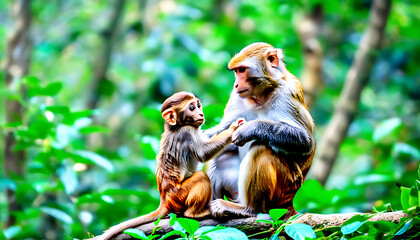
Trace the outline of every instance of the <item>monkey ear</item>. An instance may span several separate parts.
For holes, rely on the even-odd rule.
[[[277,67],[280,65],[280,61],[283,61],[283,50],[281,49],[269,49],[271,50],[267,50],[266,54],[266,58],[267,64],[268,64],[272,67]]]
[[[177,119],[176,112],[172,109],[169,109],[165,110],[162,114],[162,116],[166,122],[167,122],[171,125],[176,125],[176,117]]]

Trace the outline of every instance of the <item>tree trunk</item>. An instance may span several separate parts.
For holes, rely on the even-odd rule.
[[[101,97],[103,90],[104,89],[100,89],[107,85],[103,84],[107,81],[107,71],[109,67],[114,44],[116,40],[118,31],[118,27],[122,17],[125,4],[126,0],[115,0],[114,3],[113,10],[108,26],[102,33],[102,46],[100,49],[94,64],[93,75],[91,83],[91,87],[89,90],[88,97],[87,108],[92,109],[96,108]]]
[[[391,4],[391,0],[374,0],[371,10],[368,27],[361,40],[352,65],[346,76],[345,83],[333,116],[322,137],[320,145],[318,149],[318,153],[314,162],[313,171],[315,178],[324,185],[331,171],[338,153],[340,145],[346,135],[348,128],[356,114],[360,99],[361,92],[369,80],[371,72],[377,58],[383,37],[386,24],[390,10]]]
[[[303,47],[304,68],[300,78],[304,89],[305,97],[305,102],[308,107],[311,107],[315,101],[320,90],[324,85],[322,77],[322,48],[318,38],[321,26],[320,27],[323,16],[323,9],[321,4],[314,7],[311,13],[306,15],[298,22],[297,29],[298,34]]]
[[[4,67],[6,84],[9,90],[23,93],[17,80],[28,73],[31,51],[30,31],[31,19],[31,0],[16,0],[12,6],[12,13],[15,20],[15,26],[12,33],[7,40],[7,53]],[[18,175],[22,176],[24,174],[25,158],[25,153],[23,150],[15,151],[16,139],[13,132],[7,132],[5,138],[4,168],[5,176]],[[6,122],[17,122],[22,121],[22,106],[18,101],[7,99],[5,103],[6,113]],[[7,189],[7,197],[9,205],[9,216],[7,220],[6,226],[11,226],[15,224],[15,217],[10,213],[20,210],[20,205],[16,202],[15,193],[12,189]]]

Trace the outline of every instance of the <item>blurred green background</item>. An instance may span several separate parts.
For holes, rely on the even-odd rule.
[[[175,91],[193,91],[203,102],[206,119],[203,129],[214,126],[221,118],[235,78],[225,65],[234,54],[250,43],[263,41],[284,49],[287,68],[303,81],[305,71],[313,66],[304,59],[315,59],[318,65],[318,83],[304,85],[307,92],[311,93],[310,111],[317,127],[315,134],[319,143],[332,115],[361,38],[367,27],[371,1],[301,0],[297,1],[275,0],[164,0],[110,1],[53,0],[12,1],[0,1],[0,57],[2,63],[0,90],[0,127],[3,136],[0,140],[0,160],[4,170],[0,175],[0,221],[4,237],[12,239],[49,239],[84,238],[88,232],[98,234],[108,227],[123,220],[150,212],[159,206],[155,180],[155,160],[163,127],[160,111],[160,103]],[[362,92],[358,111],[340,148],[339,155],[324,186],[314,178],[314,168],[295,199],[297,211],[320,213],[366,211],[390,202],[395,210],[401,209],[399,185],[411,187],[416,179],[420,152],[420,14],[420,3],[416,0],[395,0],[392,5],[381,49],[367,85]],[[29,2],[29,10],[23,14],[31,21],[26,27],[13,12],[19,2]],[[19,46],[10,45],[10,37],[20,29],[27,33]],[[9,56],[27,59],[8,65]],[[12,144],[13,156],[7,155],[8,144]]]

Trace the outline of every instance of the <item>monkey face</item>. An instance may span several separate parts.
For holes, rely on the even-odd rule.
[[[200,100],[193,94],[188,92],[179,92],[174,94],[163,102],[162,107],[162,116],[169,125],[174,126],[178,125],[179,126],[188,125],[196,127],[200,127],[204,122],[204,116]]]
[[[264,72],[260,71],[262,69],[254,69],[251,67],[240,67],[234,69],[235,75],[235,79],[234,88],[239,96],[243,98],[253,99],[268,95],[271,92],[278,86],[278,82],[273,79],[269,74],[264,74]]]
[[[253,51],[249,49],[234,56],[231,60],[228,66],[229,69],[234,71],[235,75],[235,79],[234,88],[238,95],[242,98],[254,99],[256,103],[264,102],[264,97],[269,95],[279,84],[275,79],[275,74],[277,77],[277,72],[281,72],[279,68],[279,54],[280,50],[276,49],[267,49],[263,43],[264,48]]]
[[[188,101],[187,104],[186,103],[183,116],[183,121],[188,124],[195,125],[193,126],[199,127],[203,124],[205,120],[200,100],[198,98]]]
[[[243,98],[248,97],[250,93],[250,83],[249,85],[247,81],[248,77],[248,73],[247,75],[249,69],[248,68],[244,66],[240,66],[240,67],[233,69],[233,70],[235,74],[235,80],[234,87],[239,96]]]

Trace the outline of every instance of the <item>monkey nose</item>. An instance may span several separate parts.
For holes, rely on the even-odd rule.
[[[198,114],[202,117],[204,117],[204,114]]]
[[[237,84],[233,87],[238,88],[239,85]]]

